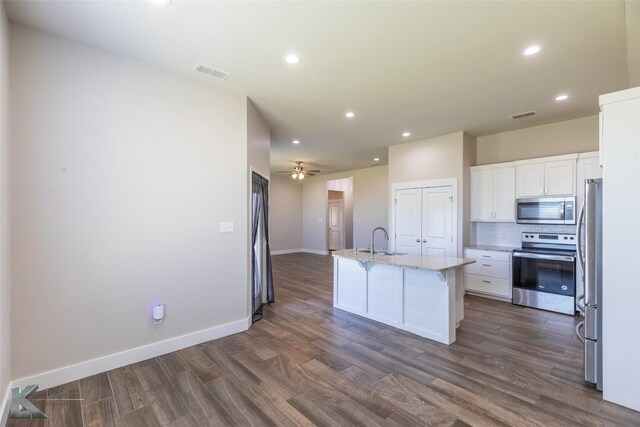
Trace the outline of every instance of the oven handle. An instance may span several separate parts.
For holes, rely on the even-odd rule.
[[[558,260],[561,261],[574,261],[575,258],[572,256],[553,255],[543,254],[539,254],[524,252],[520,252],[514,251],[513,254],[514,257],[524,258],[537,259]]]

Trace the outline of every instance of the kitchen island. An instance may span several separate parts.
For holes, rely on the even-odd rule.
[[[454,343],[456,336],[455,330],[464,316],[463,299],[464,293],[462,266],[476,262],[471,259],[438,257],[409,254],[401,255],[373,254],[352,249],[334,252],[334,307],[446,344]]]

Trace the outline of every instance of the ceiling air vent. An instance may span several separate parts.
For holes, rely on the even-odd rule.
[[[193,70],[209,75],[221,80],[226,80],[231,74],[227,72],[217,69],[213,68],[209,66],[198,63],[193,67]]]
[[[509,116],[510,118],[515,119],[519,119],[525,117],[532,116],[536,114],[536,110],[532,110],[532,111],[525,112],[516,114]]]

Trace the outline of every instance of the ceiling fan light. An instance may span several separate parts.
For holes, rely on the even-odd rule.
[[[305,176],[304,172],[302,170],[298,175],[298,179],[301,180],[303,180]]]
[[[292,178],[295,179],[296,179],[298,175],[297,171],[294,171],[291,175]]]

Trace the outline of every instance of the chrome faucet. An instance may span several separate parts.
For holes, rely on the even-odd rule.
[[[371,245],[370,247],[372,256],[375,252],[374,247],[374,237],[375,233],[377,230],[381,230],[384,232],[385,238],[388,242],[389,238],[388,233],[386,229],[382,227],[377,227],[373,229],[371,235]]]

